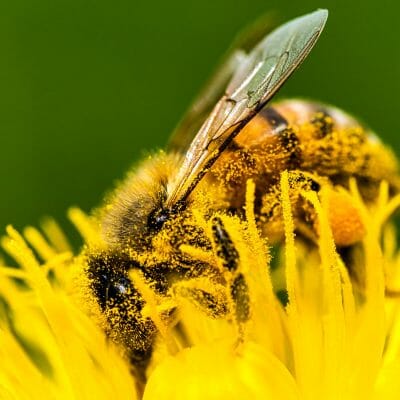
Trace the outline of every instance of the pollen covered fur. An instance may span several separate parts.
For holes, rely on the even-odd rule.
[[[318,230],[315,221],[315,212],[301,196],[301,190],[311,189],[319,193],[323,187],[335,188],[333,197],[330,217],[335,241],[338,246],[352,245],[362,239],[364,230],[362,222],[351,203],[346,201],[346,196],[343,191],[349,190],[349,179],[356,178],[362,199],[370,203],[377,197],[381,180],[387,181],[393,194],[400,190],[398,163],[392,151],[379,140],[371,131],[349,115],[334,107],[316,103],[298,100],[286,100],[274,104],[261,111],[256,118],[249,123],[222,155],[210,172],[206,185],[218,187],[215,193],[240,215],[244,200],[244,188],[247,180],[252,179],[256,185],[256,206],[257,222],[260,228],[273,244],[282,240],[283,234],[282,214],[279,196],[279,176],[285,170],[289,171],[291,201],[294,207],[293,215],[298,232],[312,240],[318,238]]]
[[[400,187],[397,162],[390,150],[353,118],[332,107],[310,102],[292,100],[265,107],[219,155],[214,165],[206,168],[204,178],[183,183],[192,190],[172,206],[168,201],[178,175],[190,180],[191,175],[182,164],[183,154],[159,152],[147,159],[129,174],[95,215],[103,233],[101,246],[91,245],[85,250],[88,287],[104,316],[103,327],[108,336],[123,348],[140,382],[144,383],[159,341],[163,339],[172,355],[191,340],[182,325],[181,311],[185,304],[191,304],[196,311],[216,320],[222,320],[243,340],[253,316],[261,312],[251,296],[257,284],[251,274],[253,265],[251,253],[265,252],[261,268],[268,269],[269,261],[264,243],[255,249],[249,248],[249,238],[261,236],[256,242],[264,241],[280,249],[288,238],[288,220],[291,232],[310,255],[316,256],[318,247],[327,240],[327,235],[340,252],[344,267],[352,271],[352,279],[358,275],[356,248],[364,242],[367,228],[359,205],[350,190],[353,182],[358,187],[360,202],[368,206],[376,201],[383,180],[387,183],[388,196],[394,196]],[[276,289],[282,302],[288,301],[286,284],[283,279]],[[174,330],[180,331],[178,342],[168,339]],[[321,218],[320,202],[324,204],[324,218]],[[282,176],[286,180],[283,198]],[[189,153],[188,157],[195,159],[199,155]],[[249,198],[248,186],[253,189]],[[322,220],[328,225],[321,227]]]
[[[179,154],[159,152],[148,157],[142,164],[130,171],[125,179],[117,188],[113,193],[106,198],[105,204],[99,211],[103,236],[104,240],[111,245],[123,246],[127,246],[140,249],[151,244],[152,236],[150,232],[151,228],[148,223],[149,217],[152,212],[161,208],[167,193],[167,186],[172,176],[177,173],[179,162],[181,158]]]

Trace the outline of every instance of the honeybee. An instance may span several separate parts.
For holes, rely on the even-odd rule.
[[[279,177],[282,171],[289,170],[293,196],[293,212],[299,234],[313,240],[319,233],[312,213],[297,195],[303,189],[318,191],[323,185],[346,187],[349,177],[357,177],[364,198],[373,197],[379,180],[388,179],[394,191],[398,186],[397,164],[393,156],[377,138],[352,117],[333,107],[302,100],[285,100],[272,105],[266,104],[310,52],[323,30],[328,14],[327,10],[319,10],[293,20],[270,32],[249,52],[239,47],[231,53],[175,131],[167,151],[157,153],[138,166],[107,201],[100,214],[101,225],[106,249],[89,248],[87,252],[87,272],[91,290],[107,321],[106,331],[110,338],[124,347],[137,377],[143,381],[157,331],[157,323],[142,313],[145,303],[137,284],[130,277],[130,271],[137,271],[156,296],[171,296],[171,289],[176,282],[203,277],[227,286],[232,300],[202,291],[190,290],[185,294],[208,313],[216,317],[225,316],[232,305],[237,322],[247,321],[251,310],[244,276],[237,271],[238,254],[221,220],[212,211],[224,211],[242,217],[246,182],[251,178],[256,185],[255,209],[258,226],[265,236],[278,243],[282,238],[282,221],[279,198]],[[337,192],[336,203],[351,211],[344,216],[333,212],[332,227],[337,245],[344,247],[352,245],[362,238],[363,226],[343,192]],[[180,250],[183,244],[190,244],[206,250],[215,249],[230,279],[203,261],[194,260]],[[204,233],[201,227],[192,222],[193,207],[200,192],[205,195],[212,231],[212,242]],[[161,314],[162,320],[173,320],[174,306]],[[350,226],[343,228],[348,218],[354,218]],[[160,241],[167,250],[163,258]]]

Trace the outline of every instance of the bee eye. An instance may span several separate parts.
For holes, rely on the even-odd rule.
[[[103,308],[107,307],[107,303],[111,301],[116,304],[119,303],[123,303],[125,300],[125,295],[129,295],[132,293],[133,289],[132,283],[130,281],[127,276],[116,273],[111,270],[106,273],[102,274],[97,281],[93,281],[92,284],[100,304]]]
[[[88,260],[88,275],[90,279],[92,289],[99,303],[103,310],[107,308],[107,305],[111,302],[114,304],[122,303],[126,300],[127,296],[132,296],[134,289],[131,281],[128,276],[128,271],[132,268],[136,266],[136,263],[127,257],[119,257],[113,254],[100,254],[96,255],[92,255]]]
[[[114,296],[119,294],[120,295],[126,294],[130,287],[131,287],[131,283],[130,282],[126,277],[122,276],[112,283],[112,288],[114,292]]]
[[[312,191],[318,192],[321,188],[319,183],[313,180],[312,179],[310,187]]]
[[[148,218],[148,225],[150,229],[157,232],[158,231],[162,228],[164,224],[169,218],[171,214],[169,210],[165,209],[157,209],[150,213],[150,214]]]

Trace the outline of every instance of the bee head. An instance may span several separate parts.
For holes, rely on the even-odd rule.
[[[140,270],[145,279],[154,282],[153,287],[158,294],[165,294],[168,289],[166,266],[162,265],[156,266],[150,269],[131,258],[128,254],[117,251],[105,251],[97,253],[89,253],[87,257],[87,274],[89,281],[89,288],[107,321],[106,332],[113,341],[122,345],[128,352],[129,357],[137,361],[148,356],[156,329],[152,321],[142,316],[142,310],[144,306],[144,301],[128,274],[133,270]]]
[[[109,199],[107,205],[103,209],[102,222],[103,236],[106,242],[113,246],[130,247],[137,251],[151,247],[152,239],[172,216],[174,210],[166,209],[165,204],[167,196],[167,187],[171,177],[176,173],[178,158],[174,156],[162,153],[144,162],[139,169],[130,174],[123,184],[119,187]]]
[[[108,337],[123,348],[134,365],[146,364],[151,355],[154,338],[156,334],[156,326],[148,316],[144,316],[142,311],[145,303],[130,274],[131,271],[139,271],[144,279],[158,296],[165,296],[170,288],[172,282],[176,281],[177,276],[181,276],[187,272],[187,268],[178,266],[171,268],[170,264],[162,263],[154,265],[143,265],[126,252],[115,250],[109,250],[98,252],[88,252],[86,259],[86,269],[90,291],[106,320],[105,330]]]

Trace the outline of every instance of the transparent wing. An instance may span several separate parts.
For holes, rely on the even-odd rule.
[[[281,26],[268,35],[248,54],[243,56],[231,79],[228,84],[224,95],[220,98],[194,138],[186,154],[179,172],[168,188],[168,197],[166,203],[167,208],[173,208],[183,204],[191,192],[201,179],[232,140],[278,90],[284,82],[306,57],[316,42],[325,25],[328,15],[327,10],[319,10],[295,19]]]
[[[276,26],[273,22],[276,18],[270,13],[262,16],[249,26],[237,36],[223,58],[211,78],[197,96],[173,132],[168,144],[168,149],[176,152],[185,153],[190,145],[196,133],[197,133],[217,102],[224,94],[227,86],[234,73],[242,62],[247,56],[247,52],[253,48],[262,38]]]
[[[196,133],[197,133],[217,102],[223,95],[228,83],[232,77],[233,73],[240,64],[242,59],[246,56],[242,50],[236,50],[226,58],[201,91],[185,114],[183,118],[173,132],[168,145],[168,149],[176,152],[185,153],[192,141]]]

